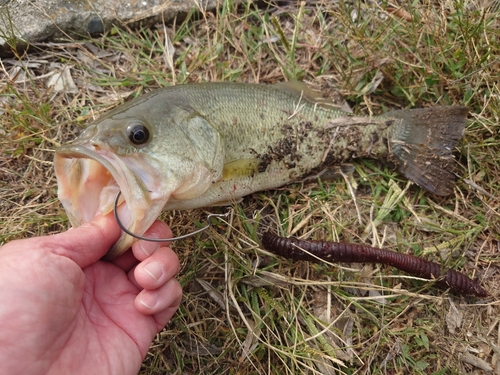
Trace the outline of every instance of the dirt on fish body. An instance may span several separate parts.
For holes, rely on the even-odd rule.
[[[59,186],[59,196],[73,225],[80,225],[99,213],[109,213],[114,198],[120,189],[125,199],[119,208],[129,230],[141,235],[164,209],[186,209],[231,203],[252,192],[274,188],[321,173],[329,168],[360,158],[378,159],[392,163],[401,174],[434,194],[447,195],[453,191],[455,180],[453,150],[463,133],[467,115],[466,107],[453,106],[391,111],[379,116],[361,117],[344,111],[301,83],[266,85],[231,83],[205,83],[174,86],[154,91],[122,105],[91,124],[79,138],[57,150],[55,162]],[[113,258],[125,250],[132,240],[129,236],[124,236],[108,255]]]

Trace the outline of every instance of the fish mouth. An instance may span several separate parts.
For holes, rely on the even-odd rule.
[[[117,209],[117,213],[122,223],[130,232],[142,235],[159,215],[168,198],[162,195],[155,170],[147,163],[146,156],[140,153],[129,155],[118,155],[101,147],[92,145],[71,144],[57,148],[54,161],[56,176],[58,184],[58,196],[63,205],[72,226],[76,227],[90,221],[98,214],[106,215],[113,211],[117,195],[121,190],[121,194]],[[110,249],[105,258],[110,259],[115,258],[129,248],[136,239],[123,233],[117,243]]]

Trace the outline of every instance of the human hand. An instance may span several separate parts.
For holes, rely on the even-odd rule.
[[[179,272],[179,261],[175,253],[163,244],[141,241],[134,243],[132,249],[110,263],[99,260],[119,237],[120,231],[112,215],[96,217],[92,222],[60,234],[14,241],[0,247],[0,374],[137,374],[141,364],[156,333],[162,329],[174,314],[180,304],[182,293],[181,287],[174,277]],[[163,223],[156,221],[146,233],[149,237],[164,238],[171,235],[170,229]]]

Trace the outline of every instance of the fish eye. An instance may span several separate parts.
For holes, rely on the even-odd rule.
[[[148,128],[143,124],[139,123],[134,123],[136,124],[129,125],[127,129],[127,134],[129,139],[133,144],[138,146],[143,145],[148,141],[150,137],[150,133]]]

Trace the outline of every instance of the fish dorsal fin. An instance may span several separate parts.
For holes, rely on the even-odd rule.
[[[329,97],[324,97],[322,92],[314,90],[308,87],[304,82],[298,81],[289,81],[287,82],[281,82],[273,84],[277,88],[292,92],[301,94],[302,98],[312,103],[317,105],[322,108],[328,110],[337,110],[349,113],[353,113],[350,107],[345,100],[341,96],[339,99],[333,100]]]

